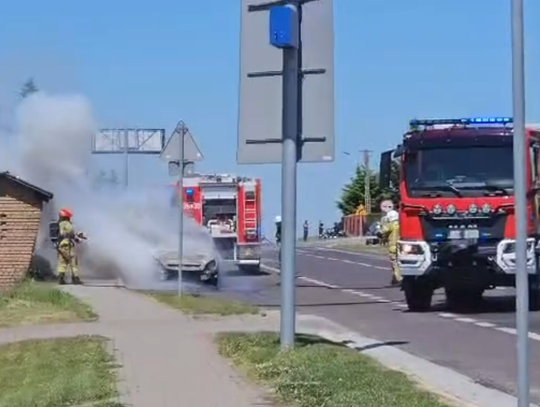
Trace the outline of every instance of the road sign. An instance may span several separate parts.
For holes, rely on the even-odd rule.
[[[184,176],[193,173],[193,165],[195,161],[201,161],[203,157],[202,153],[196,143],[189,129],[182,120],[177,125],[167,144],[161,153],[160,158],[168,163],[169,169],[169,174],[178,176],[179,194],[178,192],[179,228],[178,255],[178,295],[182,297],[183,291],[183,274],[182,269],[183,261],[184,209],[189,209],[184,201]]]
[[[277,43],[271,46],[269,12],[271,6],[287,4],[286,1],[250,0],[242,0],[241,33],[240,89],[237,160],[239,164],[281,163],[282,159],[282,106],[283,92],[282,88],[283,56]],[[301,68],[299,115],[301,141],[298,145],[298,157],[300,162],[330,162],[334,160],[335,153],[334,138],[334,45],[333,22],[333,0],[305,0],[300,2],[301,25],[300,32],[301,47],[298,57],[298,63]]]
[[[165,129],[130,128],[111,128],[107,129],[102,129],[92,136],[92,154],[124,154],[124,183],[126,187],[129,185],[129,154],[160,154],[164,147],[165,141]]]
[[[161,153],[160,158],[168,163],[172,161],[178,161],[180,152],[180,145],[179,145],[181,137],[184,137],[184,158],[185,162],[191,162],[202,161],[204,157],[201,151],[197,145],[189,129],[184,125],[183,130],[182,127],[183,123],[181,123],[175,130],[169,139]],[[182,132],[184,132],[182,136]]]
[[[178,177],[180,174],[180,167],[178,163],[179,162],[177,159],[176,161],[172,161],[168,163],[168,172],[169,176],[174,177]],[[184,176],[194,175],[195,171],[195,166],[193,162],[185,162],[184,167]]]
[[[95,154],[115,154],[129,152],[129,153],[150,154],[160,154],[165,145],[165,129],[127,128],[116,128],[114,129],[101,129],[93,136],[92,151]]]
[[[297,162],[328,162],[334,159],[333,7],[333,0],[282,0],[276,1],[242,0],[242,13],[240,105],[237,158],[238,164],[282,163],[282,191],[280,265],[281,291],[281,302],[280,341],[283,348],[294,347],[296,316],[295,282],[296,270],[296,224]]]

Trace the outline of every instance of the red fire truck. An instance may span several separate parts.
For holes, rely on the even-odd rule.
[[[430,308],[434,290],[443,286],[449,306],[471,305],[480,301],[485,290],[501,286],[515,286],[515,240],[516,236],[513,169],[512,118],[490,118],[413,120],[400,145],[396,149],[382,153],[380,173],[381,187],[389,187],[392,159],[398,159],[400,164],[400,238],[398,246],[398,263],[404,278],[402,286],[409,309],[413,311],[424,311]],[[538,245],[540,234],[540,182],[539,173],[540,129],[528,128],[526,132],[527,156],[523,158],[527,173],[528,244],[527,265],[531,311],[540,309],[540,293],[538,257]]]
[[[184,199],[184,213],[193,219],[198,224],[207,228],[212,236],[216,247],[224,260],[233,260],[242,271],[256,272],[260,271],[261,255],[261,179],[216,174],[208,175],[194,174],[185,177],[183,189]]]

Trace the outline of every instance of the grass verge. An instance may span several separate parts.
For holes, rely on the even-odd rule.
[[[47,323],[59,323],[79,321],[89,321],[94,320],[98,317],[92,310],[90,306],[80,301],[73,296],[48,283],[26,282],[0,297],[0,326],[8,326]]]
[[[0,407],[42,407],[77,406],[92,403],[99,407],[122,407],[111,400],[117,397],[116,378],[112,357],[106,349],[106,339],[100,337],[82,336],[74,338],[24,341],[0,346]]]
[[[218,335],[216,339],[221,354],[230,359],[251,377],[274,389],[279,401],[299,407],[312,407],[316,406],[333,407],[451,407],[439,397],[421,389],[404,374],[399,372],[388,370],[372,359],[348,348],[330,343],[318,337],[297,335],[298,344],[294,350],[281,352],[279,346],[279,336],[273,333],[224,333]]]
[[[150,292],[149,295],[155,299],[163,303],[190,315],[211,315],[226,316],[250,314],[253,315],[259,313],[259,308],[255,306],[237,301],[217,297],[197,295],[192,295],[186,294],[179,298],[178,293],[160,292]]]

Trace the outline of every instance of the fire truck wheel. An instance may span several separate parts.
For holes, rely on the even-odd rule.
[[[431,303],[434,290],[433,286],[428,279],[420,277],[419,278],[413,277],[405,277],[402,282],[402,288],[404,292],[409,311],[414,312],[427,312],[431,307]]]
[[[238,268],[241,273],[247,275],[257,275],[261,273],[261,270],[260,265],[240,265]]]
[[[454,287],[452,288],[445,288],[445,291],[447,306],[452,309],[456,309],[472,307],[478,306],[481,303],[484,289],[473,287]]]
[[[540,311],[540,288],[537,283],[532,285],[534,286],[529,289],[529,310],[534,312],[536,311]]]

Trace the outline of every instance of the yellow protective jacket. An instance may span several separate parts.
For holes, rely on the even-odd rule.
[[[382,233],[386,236],[388,236],[388,248],[390,253],[393,254],[397,253],[397,246],[400,232],[399,221],[387,223],[382,227]]]
[[[74,245],[75,234],[74,229],[72,223],[68,220],[63,220],[59,222],[59,236],[58,245],[61,246]]]

